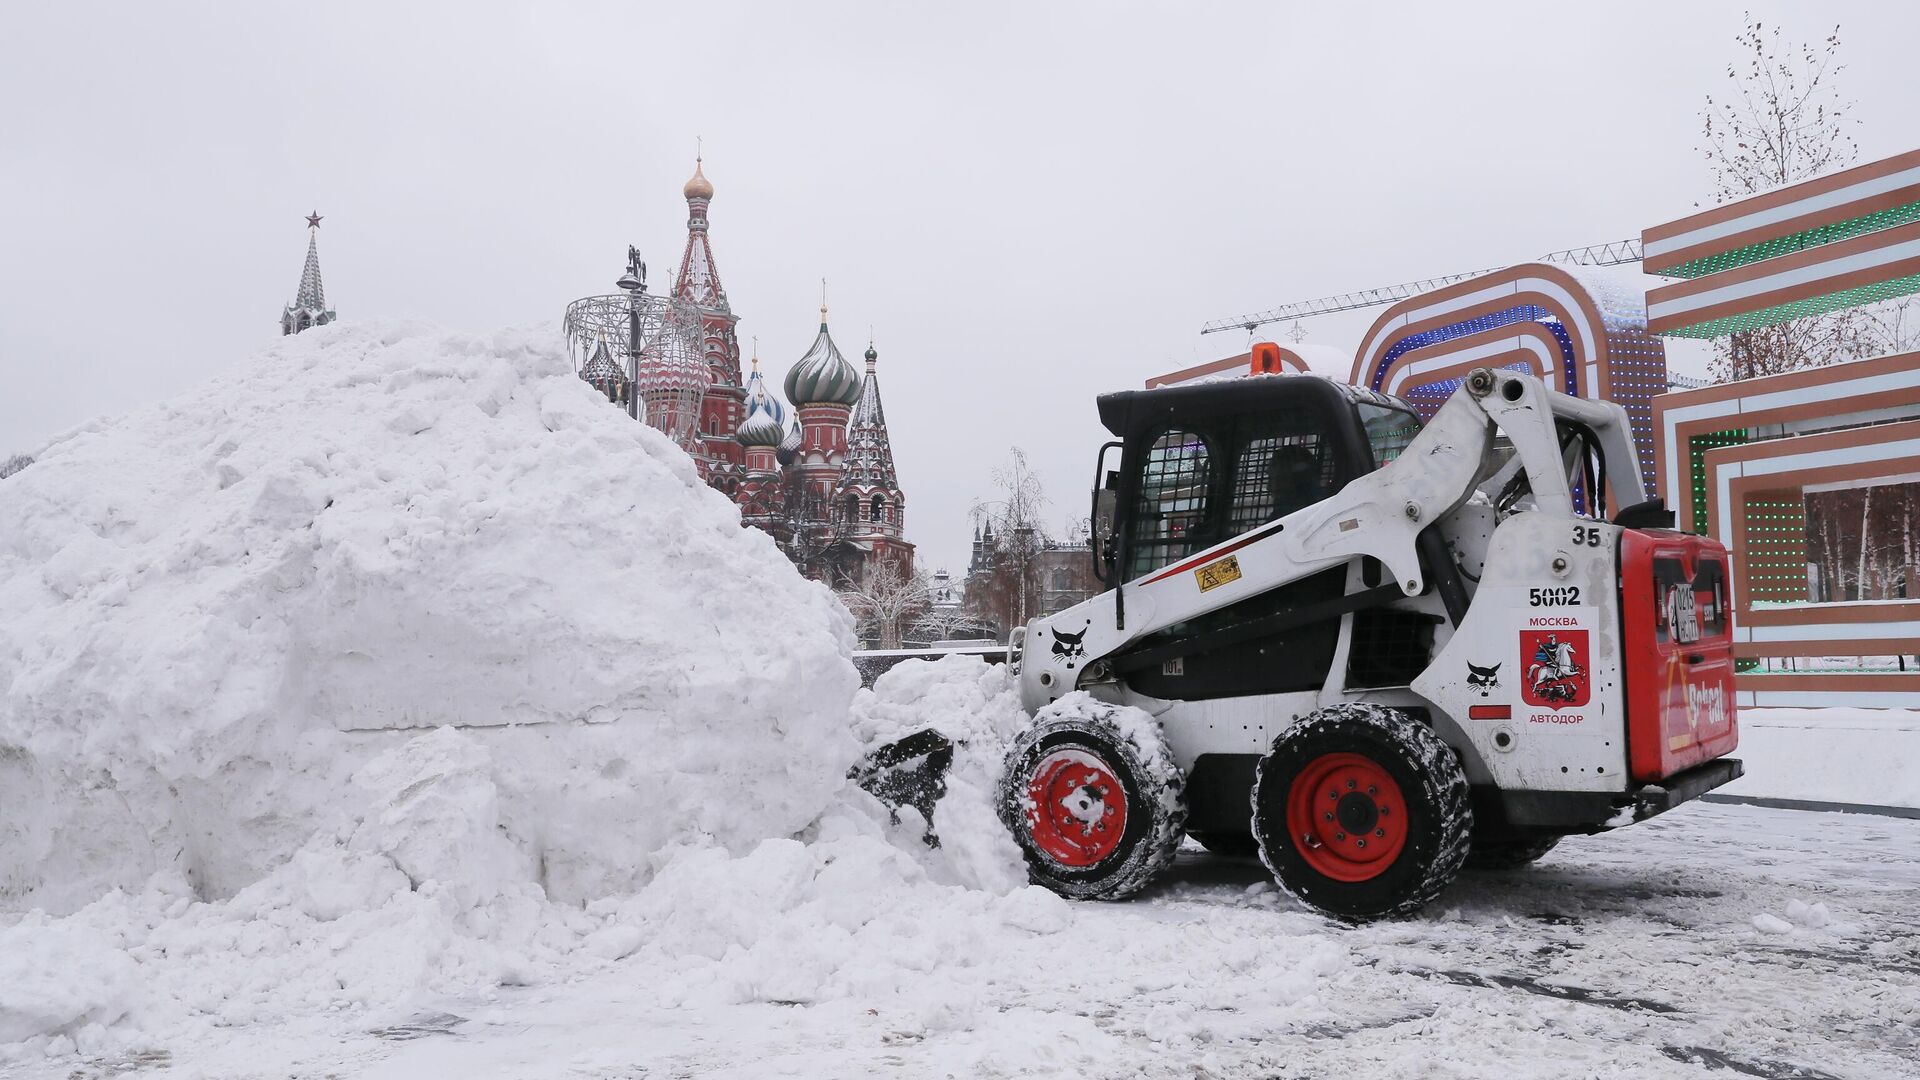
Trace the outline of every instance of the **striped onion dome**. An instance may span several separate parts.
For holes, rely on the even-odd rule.
[[[785,437],[778,446],[776,452],[776,461],[783,466],[789,464],[797,458],[802,446],[802,431],[796,419],[791,425]]]
[[[756,408],[765,408],[784,432],[787,416],[785,407],[777,396],[773,395],[766,386],[755,356],[752,362],[752,370],[744,389],[745,407],[750,412]]]
[[[797,407],[812,404],[837,404],[851,406],[858,401],[861,393],[861,373],[842,356],[830,337],[823,307],[822,320],[816,340],[805,355],[787,373],[784,384],[787,398]]]
[[[603,382],[622,383],[627,382],[627,375],[623,368],[610,357],[606,344],[603,338],[597,344],[592,354],[580,372],[581,378],[588,382],[598,384]]]
[[[785,428],[766,408],[751,407],[737,431],[736,438],[744,447],[777,448],[785,436]]]
[[[643,349],[638,365],[637,385],[642,394],[674,393],[698,395],[704,392],[711,380],[709,368],[703,359],[680,334],[662,334],[657,340]]]
[[[758,367],[756,362],[745,388],[746,415],[737,431],[736,437],[741,444],[752,447],[778,447],[786,436],[785,411],[779,400],[768,391]]]

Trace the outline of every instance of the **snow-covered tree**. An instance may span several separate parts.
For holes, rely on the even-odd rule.
[[[1003,640],[1011,627],[1024,625],[1037,611],[1041,590],[1042,554],[1052,541],[1041,516],[1048,501],[1042,483],[1030,467],[1023,450],[1013,446],[1006,463],[992,471],[992,480],[1003,497],[974,504],[971,517],[992,538],[986,564],[969,577],[966,588],[966,611],[997,628]]]
[[[983,638],[990,635],[994,627],[981,618],[958,607],[933,606],[911,628],[908,636],[910,640],[927,643],[942,641]]]
[[[861,639],[878,649],[897,649],[901,647],[905,633],[926,615],[931,600],[926,573],[921,569],[904,565],[900,559],[883,559],[870,562],[861,577],[844,579],[834,592],[857,620]]]
[[[0,461],[0,480],[9,477],[32,464],[34,460],[31,456],[23,454],[17,454]]]

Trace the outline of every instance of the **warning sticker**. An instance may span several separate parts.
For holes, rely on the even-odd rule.
[[[1194,573],[1200,592],[1205,592],[1238,580],[1243,576],[1235,555],[1229,555],[1196,569]]]

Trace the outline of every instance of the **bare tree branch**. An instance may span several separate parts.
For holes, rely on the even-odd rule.
[[[1742,60],[1728,64],[1729,93],[1708,96],[1703,113],[1703,153],[1712,171],[1714,203],[1732,201],[1855,164],[1860,153],[1852,131],[1859,126],[1853,103],[1838,90],[1840,35],[1838,26],[1819,44],[1783,42],[1779,29],[1747,15],[1735,41]],[[1711,373],[1719,381],[1752,378],[1904,349],[1918,337],[1901,301],[1797,319],[1781,325],[1733,334],[1716,341]]]

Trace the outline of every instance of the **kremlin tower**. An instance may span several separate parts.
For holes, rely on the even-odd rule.
[[[317,252],[317,231],[322,218],[316,211],[306,217],[309,227],[309,244],[301,278],[295,300],[284,309],[281,321],[283,336],[293,335],[315,326],[325,325],[335,320],[335,312],[326,305]]]

